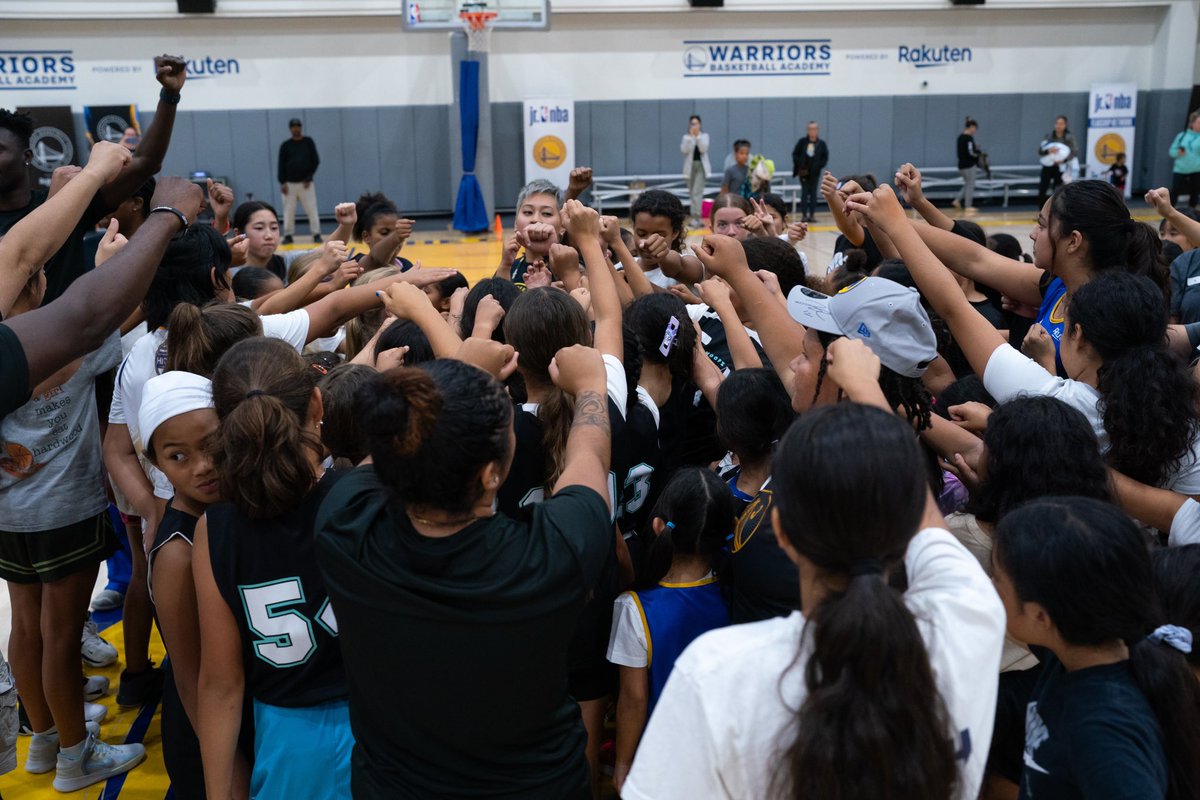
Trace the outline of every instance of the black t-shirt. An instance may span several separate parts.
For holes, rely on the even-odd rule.
[[[370,466],[351,471],[330,494],[318,516],[318,547],[325,576],[339,620],[351,695],[351,719],[356,741],[352,762],[352,785],[355,798],[590,798],[590,775],[584,753],[586,737],[577,706],[568,695],[566,653],[589,588],[595,583],[613,545],[607,501],[589,488],[573,486],[534,506],[529,524],[501,515],[477,521],[449,537],[429,538],[415,532],[400,503],[392,499]]]
[[[1005,330],[1007,325],[1003,310],[997,307],[988,299],[977,301],[970,301],[970,304],[998,330]]]
[[[45,265],[47,285],[42,305],[47,304],[60,296],[72,282],[92,268],[93,262],[88,258],[83,239],[111,209],[98,192],[62,246]],[[5,235],[18,222],[45,202],[47,194],[45,190],[32,190],[30,202],[22,208],[9,211],[0,211],[0,236]]]
[[[866,271],[874,270],[883,260],[882,254],[875,243],[869,231],[864,230],[864,240],[861,246],[854,246],[844,234],[840,234],[835,242],[833,265],[835,269],[840,265],[846,251],[854,249],[861,249],[867,254]]]
[[[724,456],[726,450],[720,446],[716,433],[716,415],[697,386],[690,380],[675,379],[671,395],[660,409],[659,440],[661,453],[660,478],[664,486],[677,470],[685,466],[706,466]]]
[[[152,564],[156,551],[173,538],[182,537],[190,547],[194,542],[194,532],[198,518],[175,507],[171,502],[167,507],[157,529],[151,550],[148,557]]]
[[[1067,800],[1103,797],[1145,800],[1166,797],[1169,775],[1158,722],[1146,698],[1136,684],[1128,661],[1067,672],[1051,651],[1033,647],[1036,656],[1045,664],[1027,709],[1024,766],[1020,798]]]
[[[624,475],[617,473],[618,504],[617,519],[621,530],[626,533],[646,530],[649,514],[662,488],[660,469],[662,461],[657,415],[661,413],[657,409],[653,411],[641,401],[630,403],[625,424],[625,436],[629,444],[628,467]]]
[[[963,133],[958,136],[956,145],[958,164],[958,169],[966,169],[974,167],[978,164],[978,154],[973,136],[969,134]]]
[[[707,306],[703,306],[703,311],[697,321],[701,331],[701,343],[709,357],[726,376],[734,370],[734,363],[725,326],[716,311]],[[751,341],[764,367],[770,368],[770,363],[761,344],[751,335]],[[742,325],[740,319],[732,319],[729,324]]]
[[[6,325],[0,323],[0,419],[22,406],[29,400],[31,393],[29,382],[29,369],[24,350],[16,333]]]
[[[773,493],[769,482],[742,511],[737,522],[729,556],[724,563],[724,570],[720,577],[730,609],[730,624],[758,621],[789,614],[800,607],[799,570],[777,543],[771,520]]]
[[[260,702],[283,707],[307,707],[345,698],[348,692],[338,640],[339,624],[331,608],[315,550],[314,521],[320,504],[340,476],[329,471],[297,506],[277,518],[262,520],[248,518],[227,502],[206,509],[210,555],[215,582],[236,620],[241,634],[247,693]],[[395,686],[395,680],[375,688]]]

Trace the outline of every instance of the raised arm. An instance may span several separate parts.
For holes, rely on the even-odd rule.
[[[708,273],[723,278],[736,291],[742,305],[751,319],[770,362],[786,386],[793,387],[793,376],[788,364],[804,353],[805,328],[790,317],[786,309],[770,292],[758,277],[749,269],[744,250],[739,242],[729,237],[712,235],[705,237],[695,256],[702,261]]]
[[[955,272],[980,284],[988,286],[1021,303],[1035,307],[1040,306],[1042,299],[1040,284],[1043,276],[1043,270],[1024,262],[1014,260],[998,254],[975,242],[945,230],[926,225],[912,225],[914,229],[925,244],[942,263]]]
[[[729,285],[718,277],[699,283],[700,296],[717,314],[725,331],[735,370],[750,368],[762,368],[762,362],[752,340],[738,316],[732,301]]]
[[[847,202],[848,207],[863,214],[891,237],[923,295],[947,324],[976,373],[982,376],[989,360],[995,350],[1006,342],[997,330],[969,303],[954,276],[937,258],[910,224],[895,194],[889,186],[883,185],[870,194],[863,193],[852,196]],[[962,237],[946,234],[962,241]]]
[[[97,349],[110,334],[118,328],[144,297],[171,238],[183,228],[182,218],[173,213],[162,212],[151,215],[126,245],[101,268],[87,272],[72,284],[62,296],[45,306],[20,315],[5,323],[18,337],[28,362],[30,386],[35,386],[64,365]],[[185,179],[167,177],[159,181],[151,203],[153,207],[168,206],[176,209],[190,222],[195,219],[202,201],[201,189]]]
[[[621,302],[617,291],[614,274],[604,258],[600,237],[601,225],[598,213],[575,200],[568,200],[564,205],[562,211],[572,242],[582,255],[587,271],[593,311],[595,315],[594,347],[601,353],[623,359],[624,349]]]
[[[284,288],[254,301],[252,308],[262,315],[286,313],[301,307],[325,279],[338,271],[340,265],[347,260],[347,248],[342,240],[330,240],[322,243],[320,256],[301,277]]]
[[[97,191],[130,164],[131,156],[123,145],[101,141],[92,150],[87,166],[80,171],[60,190],[16,224],[0,240],[0,316],[7,316],[13,304],[30,279],[60,248],[74,229]]]
[[[394,282],[378,293],[389,313],[398,318],[410,320],[418,326],[429,340],[435,355],[439,358],[454,358],[463,341],[432,304],[423,291],[412,283],[404,282]]]
[[[573,485],[580,485],[591,489],[603,497],[611,509],[611,498],[608,491],[608,476],[611,454],[611,430],[608,410],[606,369],[598,350],[581,345],[575,345],[558,351],[550,366],[550,375],[555,385],[575,399],[574,416],[567,440],[563,470],[554,488],[555,493]]]
[[[865,232],[862,226],[850,218],[845,209],[845,201],[837,187],[838,182],[836,177],[827,170],[822,177],[820,188],[822,195],[826,202],[840,232],[846,236],[852,246],[861,247],[865,241]]]
[[[156,77],[162,88],[152,123],[144,134],[128,168],[100,191],[107,206],[114,208],[126,199],[161,169],[172,135],[179,95],[186,79],[186,63],[182,57],[165,55],[154,58]]]
[[[1184,215],[1171,204],[1169,190],[1165,188],[1149,190],[1145,196],[1146,201],[1158,214],[1178,231],[1195,247],[1200,247],[1200,222]]]
[[[931,227],[950,232],[953,228],[953,220],[938,208],[923,194],[922,177],[918,169],[912,163],[904,163],[894,176],[897,188],[905,202],[918,213]]]
[[[635,298],[644,296],[655,292],[655,286],[647,279],[643,270],[626,245],[621,234],[621,228],[617,218],[610,216],[601,217],[602,234],[610,249],[621,264],[627,281]]]
[[[587,189],[591,187],[593,180],[593,171],[591,167],[583,166],[577,166],[571,170],[565,195],[565,200],[573,200],[579,198]]]
[[[410,283],[420,288],[449,277],[455,272],[450,269],[415,269],[407,272],[379,279],[360,286],[352,286],[328,295],[305,308],[310,320],[307,342],[331,335],[337,327],[353,317],[380,306],[382,302],[378,293],[384,291],[393,283]]]

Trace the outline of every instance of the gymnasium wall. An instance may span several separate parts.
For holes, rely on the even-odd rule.
[[[1132,177],[1138,186],[1168,181],[1167,143],[1183,121],[1196,61],[1197,4],[1166,0],[1123,7],[945,9],[938,11],[847,13],[720,12],[555,14],[551,35],[530,32],[494,35],[489,63],[493,124],[490,134],[498,206],[510,206],[522,181],[522,98],[559,95],[576,99],[577,163],[590,163],[600,174],[671,173],[680,169],[679,137],[691,112],[703,115],[719,165],[733,138],[748,137],[784,171],[790,169],[790,149],[809,119],[819,120],[831,145],[833,170],[890,173],[903,158],[929,166],[954,166],[954,140],[968,112],[982,123],[978,137],[995,164],[1032,163],[1037,142],[1059,112],[1070,116],[1077,136],[1085,138],[1087,90],[1092,82],[1131,80],[1139,85],[1138,144]],[[67,86],[16,85],[0,71],[0,106],[72,105],[80,122],[83,105],[137,102],[147,123],[158,93],[148,61],[158,51],[181,52],[192,60],[166,170],[178,173],[199,169],[234,177],[237,193],[277,199],[273,163],[289,117],[301,116],[323,155],[318,185],[325,208],[363,188],[381,188],[412,212],[443,212],[452,206],[450,119],[455,111],[447,35],[403,33],[395,16],[341,18],[122,20],[120,37],[95,20],[3,20],[5,51],[68,51],[73,63]],[[752,68],[741,72],[731,47],[760,43],[801,43],[815,52],[790,62],[792,72],[771,72],[770,58],[742,58]]]

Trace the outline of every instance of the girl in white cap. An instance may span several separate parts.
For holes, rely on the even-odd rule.
[[[167,505],[148,556],[150,592],[171,667],[165,677],[162,724],[164,760],[177,795],[185,798],[204,785],[198,743],[194,730],[197,718],[197,691],[200,657],[199,619],[192,570],[192,542],[196,525],[208,506],[219,499],[218,476],[206,448],[218,425],[209,379],[185,371],[168,371],[145,382],[139,413],[139,427],[146,439],[145,457],[166,476],[175,491]]]

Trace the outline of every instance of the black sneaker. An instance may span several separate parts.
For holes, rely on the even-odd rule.
[[[313,235],[313,242],[318,244],[322,243],[322,236],[318,233]]]
[[[283,236],[282,243],[284,245],[289,245],[293,244],[293,236],[289,235]]]
[[[129,708],[140,707],[151,702],[157,702],[161,696],[164,677],[161,669],[152,666],[143,672],[131,674],[127,671],[122,671],[116,702],[121,708]]]

